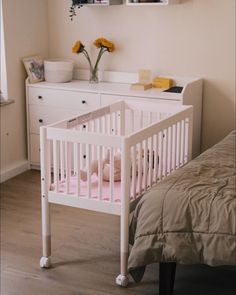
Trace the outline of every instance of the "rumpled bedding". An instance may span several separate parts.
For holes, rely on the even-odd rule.
[[[130,227],[130,244],[132,245],[129,257],[129,272],[140,281],[145,265],[156,262],[175,262],[183,264],[205,264],[213,266],[222,265],[236,265],[236,175],[235,154],[236,132],[232,131],[226,138],[168,177],[144,195],[136,206]]]

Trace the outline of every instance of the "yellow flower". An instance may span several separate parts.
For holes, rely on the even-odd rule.
[[[115,47],[113,43],[104,38],[99,38],[94,41],[94,45],[98,48],[104,47],[105,48],[110,52],[113,52],[115,49]]]
[[[82,41],[77,41],[72,48],[72,52],[74,53],[78,53],[76,54],[83,52],[84,48],[84,45],[80,42]]]

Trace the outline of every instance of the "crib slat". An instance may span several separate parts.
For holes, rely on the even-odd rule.
[[[173,170],[176,170],[176,165],[177,149],[177,126],[175,123],[173,126],[173,138],[174,136],[173,143]]]
[[[172,127],[168,127],[168,137],[169,135],[168,144],[168,165],[167,174],[169,175],[171,172],[172,155]]]
[[[76,187],[77,191],[76,191],[78,198],[80,195],[80,185],[81,179],[80,168],[81,170],[80,165],[80,156],[79,156],[81,151],[80,150],[80,145],[81,144],[77,143],[77,156],[78,154],[77,159],[76,171],[77,179],[77,185]]]
[[[111,134],[114,135],[116,134],[115,119],[115,113],[112,113],[111,116]]]
[[[72,143],[72,151],[73,149],[72,158],[72,171],[74,176],[75,174],[77,163],[77,155],[78,157],[77,149],[77,145],[76,143]]]
[[[95,145],[92,145],[92,160],[96,160],[96,150]],[[95,120],[92,120],[91,123],[91,130],[92,132],[96,132],[96,129]]]
[[[98,124],[97,129],[98,127],[98,131],[101,135],[102,131],[102,118],[100,118],[102,117],[98,118],[97,122]]]
[[[168,166],[168,148],[169,142],[168,129],[169,128],[165,129],[164,134],[165,135],[164,140],[165,138],[164,143],[165,143],[164,148],[164,174],[165,178],[167,176]]]
[[[143,167],[144,171],[143,172],[143,183],[144,191],[148,190],[147,189],[147,175],[148,177],[147,170],[147,161],[148,163],[147,154],[147,150],[148,152],[147,145],[147,140],[144,140],[143,145],[144,152],[143,163]]]
[[[187,119],[188,136],[187,139],[187,161],[190,161],[192,158],[192,139],[193,135],[192,133],[193,129],[192,131],[193,125],[193,120],[192,116],[189,116]]]
[[[132,169],[132,173],[131,188],[131,197],[132,195],[135,200],[136,196],[136,161],[137,157],[136,152],[136,146],[133,146],[131,149],[131,157],[132,161],[131,159],[132,167],[131,165]]]
[[[117,113],[116,111],[116,119],[117,133],[119,135],[121,135],[121,128],[120,130],[121,125],[120,120],[121,122],[121,115],[119,110]]]
[[[86,146],[86,160],[87,164],[86,162],[87,170],[87,198],[91,198],[91,146],[92,145],[88,144]]]
[[[149,173],[148,172],[149,176],[149,187],[152,187],[153,179],[153,137],[150,137],[149,148],[149,167],[148,171]]]
[[[109,134],[113,134],[113,130],[111,129],[113,129],[112,118],[112,114],[110,114],[112,113],[108,114],[109,122]]]
[[[71,167],[70,169],[71,165],[71,146],[69,142],[66,142],[65,145],[65,156],[66,154],[65,158],[66,174],[66,183],[65,181],[66,187],[66,194],[69,194],[70,184],[70,175]]]
[[[53,172],[54,178],[55,192],[58,192],[59,188],[59,159],[58,146],[58,142],[57,140],[53,140]]]
[[[126,113],[125,106],[122,102],[120,114],[120,135],[125,135],[125,129],[126,121],[125,123],[126,119],[125,121],[126,117]]]
[[[184,165],[183,164],[183,153],[184,145],[183,147],[184,137],[184,131],[183,120],[181,120],[180,123],[180,128],[181,132],[180,139],[180,166]]]
[[[163,173],[162,169],[163,171],[163,132],[161,132],[163,131],[159,132],[159,141],[158,150],[159,158],[159,162],[158,177],[160,181],[163,177],[162,175]]]
[[[47,153],[47,159],[46,157],[47,165],[47,175],[48,183],[51,184],[52,182],[52,169],[51,171],[52,163],[52,142],[53,141],[49,140],[47,142],[47,147],[46,147],[48,152]]]
[[[103,180],[102,161],[102,154],[103,154],[102,150],[102,146],[98,146],[98,196],[101,201],[102,199],[102,190]]]
[[[181,155],[181,125],[179,121],[177,124],[177,143],[178,141],[177,148],[177,167],[178,169],[180,165]]]
[[[158,179],[158,136],[156,133],[154,136],[154,182],[157,183]]]
[[[141,195],[142,191],[142,145],[140,142],[138,145],[138,194]]]
[[[165,178],[167,176],[168,166],[168,148],[169,142],[168,129],[169,128],[165,129],[164,134],[165,135],[164,140],[165,138],[164,143],[165,143],[164,150],[164,174]]]
[[[182,165],[184,165],[185,153],[185,120],[182,120],[181,124],[182,122]]]
[[[114,150],[112,147],[110,150],[110,173],[109,171],[110,175],[110,181],[109,185],[110,195],[110,201],[113,202],[114,200],[113,201],[114,191]]]
[[[65,149],[64,142],[62,141],[60,141],[60,180],[63,180],[64,178],[64,171],[65,167],[64,169],[65,155]]]
[[[189,151],[188,147],[189,137],[189,118],[186,118],[185,121],[186,137],[185,135],[185,163],[187,163],[189,158]]]

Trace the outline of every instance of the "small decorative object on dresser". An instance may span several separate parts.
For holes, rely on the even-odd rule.
[[[72,49],[72,52],[77,54],[82,53],[83,53],[87,60],[88,60],[90,69],[90,83],[97,83],[99,82],[98,77],[98,65],[100,60],[102,56],[106,51],[109,52],[113,52],[115,49],[115,47],[113,43],[104,38],[99,38],[94,41],[94,45],[98,48],[100,48],[94,67],[92,64],[91,60],[87,51],[81,41],[77,41],[74,45]]]
[[[134,90],[146,90],[152,88],[151,77],[151,71],[149,70],[139,70],[139,82],[131,85],[131,89]]]
[[[26,57],[22,59],[24,65],[29,78],[30,83],[34,83],[39,82],[44,80],[44,69],[43,60],[41,56],[35,55],[36,56]]]

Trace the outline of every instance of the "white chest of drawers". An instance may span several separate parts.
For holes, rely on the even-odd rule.
[[[147,101],[154,100],[177,104],[194,105],[193,140],[193,157],[200,153],[201,118],[202,96],[202,79],[188,78],[180,79],[174,78],[177,84],[184,87],[182,93],[168,93],[158,89],[153,89],[145,91],[136,91],[130,90],[130,84],[126,83],[102,82],[98,84],[90,84],[86,81],[75,80],[69,83],[52,83],[42,82],[35,84],[30,84],[26,81],[26,96],[27,118],[27,130],[28,152],[29,168],[39,168],[40,160],[39,137],[39,127],[45,125],[74,116],[106,104],[112,103],[116,100],[125,99],[134,99],[139,100],[141,104]]]

